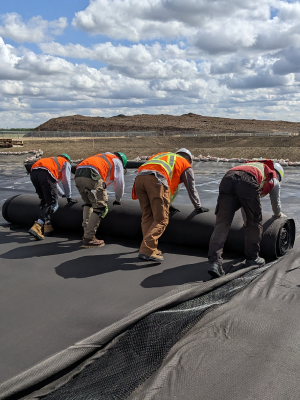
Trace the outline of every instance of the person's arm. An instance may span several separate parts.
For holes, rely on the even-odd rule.
[[[278,180],[279,179],[274,178],[274,186],[270,193],[270,198],[273,212],[275,217],[277,217],[277,218],[281,216],[281,209],[280,190],[280,184]]]
[[[186,188],[190,199],[195,209],[200,209],[201,207],[201,203],[199,195],[196,188],[195,183],[194,173],[192,169],[193,168],[188,168],[182,173],[181,178]]]
[[[64,192],[58,183],[57,182],[57,187],[59,196],[62,196],[60,197],[64,196]]]
[[[247,217],[243,207],[241,207],[241,212],[244,223],[244,224],[246,227]]]
[[[116,200],[118,202],[120,202],[122,197],[124,193],[124,185],[125,187],[124,178],[124,171],[122,163],[119,159],[115,158],[113,159],[114,173],[114,188]]]
[[[61,181],[64,189],[64,193],[67,198],[71,198],[71,164],[68,162],[66,162],[63,166],[62,173],[62,177]]]

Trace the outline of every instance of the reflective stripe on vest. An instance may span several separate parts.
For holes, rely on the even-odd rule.
[[[254,168],[258,169],[262,176],[262,180],[259,189],[260,187],[260,191],[261,190],[266,182],[266,177],[265,172],[264,165],[263,163],[256,162],[244,164],[243,163],[242,167],[246,167],[250,166]]]
[[[164,153],[156,156],[151,159],[144,164],[142,165],[144,166],[148,164],[153,164],[160,165],[166,171],[168,175],[170,180],[172,179],[173,170],[175,165],[176,156],[174,154],[170,153]],[[163,157],[168,157],[167,161],[165,161],[161,159]]]
[[[58,168],[58,177],[62,176],[61,175],[61,167],[58,160],[58,157],[51,157],[49,158],[53,159],[56,164]]]
[[[111,180],[111,170],[112,170],[110,161],[107,159],[109,158],[107,158],[105,153],[101,154],[103,155],[96,155],[93,157],[98,157],[104,159],[107,163],[109,168],[107,176],[109,177],[109,180]]]

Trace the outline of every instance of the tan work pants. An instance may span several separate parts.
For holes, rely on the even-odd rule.
[[[86,205],[83,208],[83,221],[82,225],[84,230],[84,237],[87,239],[92,239],[95,235],[99,226],[100,222],[101,215],[106,207],[107,206],[108,198],[105,182],[101,179],[97,180],[93,180],[92,178],[82,177],[75,177],[75,184],[82,198]]]
[[[155,175],[151,174],[152,175],[141,175],[136,177],[135,184],[135,188],[142,212],[142,223],[141,223],[143,235],[143,240],[140,247],[140,254],[151,255],[155,255],[157,251],[158,240],[165,230],[169,222],[169,215],[170,193],[168,188],[161,184],[160,184]]]

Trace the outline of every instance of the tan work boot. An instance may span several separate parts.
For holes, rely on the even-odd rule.
[[[51,234],[54,230],[51,224],[45,224],[44,227],[44,235],[47,236]]]
[[[138,258],[144,261],[154,261],[160,263],[164,260],[163,256],[161,255],[154,254],[150,256],[151,255],[147,255],[139,253]]]
[[[155,253],[157,256],[162,256],[162,250],[161,252],[158,248],[157,250],[156,248]]]
[[[42,240],[44,239],[44,235],[42,233],[42,227],[36,220],[34,224],[29,231],[30,234],[35,237],[36,240]]]
[[[91,239],[89,239],[83,238],[83,242],[81,247],[86,248],[90,248],[103,247],[105,244],[103,240],[98,240],[95,236]]]

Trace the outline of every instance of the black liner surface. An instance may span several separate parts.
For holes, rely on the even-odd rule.
[[[180,286],[167,294],[148,303],[132,312],[126,317],[88,338],[79,342],[10,380],[3,383],[0,387],[0,399],[14,399],[26,394],[26,391],[32,392],[39,387],[41,382],[49,385],[49,381],[54,376],[54,382],[40,393],[48,392],[70,378],[75,371],[64,377],[65,370],[83,360],[89,355],[93,355],[98,349],[104,347],[115,338],[136,323],[149,315],[151,316],[155,311],[173,307],[196,297],[207,294],[240,277],[252,270],[253,268],[242,269],[218,279],[206,282],[201,282]],[[214,296],[208,295],[208,297],[204,298],[204,302],[208,301],[208,307],[218,304],[218,300],[212,300]],[[239,291],[241,285],[238,280],[236,288]],[[29,399],[35,397],[31,394],[24,397]],[[62,374],[61,378],[56,384],[55,380]],[[135,351],[133,346],[130,351]],[[41,394],[37,394],[38,399]],[[157,330],[158,326],[153,327]],[[135,341],[131,344],[136,345]]]

